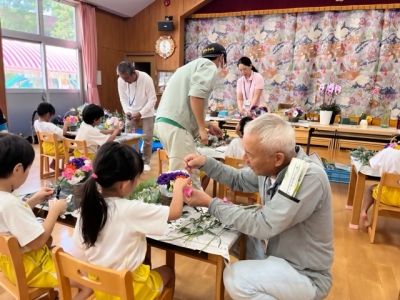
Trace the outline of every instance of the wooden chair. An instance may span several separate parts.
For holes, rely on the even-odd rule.
[[[28,288],[27,281],[25,271],[23,264],[22,257],[20,250],[19,244],[17,240],[14,236],[8,236],[0,235],[0,252],[11,260],[16,280],[15,286],[1,271],[0,274],[0,286],[3,288],[16,299],[35,299],[45,294],[45,297],[40,299],[47,299],[52,300],[56,298],[56,294],[53,288]]]
[[[374,243],[375,233],[378,219],[378,215],[395,218],[400,218],[400,207],[396,207],[387,205],[380,202],[382,190],[383,186],[396,188],[400,188],[400,175],[393,174],[387,173],[383,173],[379,183],[379,187],[378,192],[377,199],[374,199],[373,212],[371,223],[371,225],[368,229],[371,244]]]
[[[59,154],[57,135],[55,133],[37,132],[38,139],[40,152],[40,178],[43,179],[47,178],[54,177],[56,182],[60,175],[59,173],[60,167],[59,163],[61,159],[61,166],[64,167],[64,162],[65,156]],[[54,148],[55,154],[51,155],[45,154],[42,146],[43,142],[49,142],[54,144]],[[50,158],[54,159],[56,163],[55,164],[55,170],[52,172],[49,171],[49,160]]]
[[[94,290],[117,296],[118,296],[123,300],[134,300],[133,286],[132,281],[132,273],[128,270],[124,270],[118,271],[93,265],[79,260],[64,252],[62,248],[56,246],[52,251],[53,259],[56,267],[57,275],[59,282],[59,292],[61,300],[72,300],[70,281],[71,279],[81,284]],[[170,288],[165,288],[159,298],[159,299],[168,300],[173,298],[173,290]],[[99,279],[95,280],[91,279],[84,274],[91,274]],[[96,299],[94,294],[88,299]]]
[[[236,201],[236,196],[238,196],[256,199],[256,203],[261,205],[261,201],[260,196],[258,192],[254,193],[249,193],[238,191],[233,191],[232,189],[233,197],[232,202],[235,203]],[[237,169],[241,169],[246,166],[245,162],[241,159],[236,158],[227,156],[225,156],[225,164],[229,166],[233,167]],[[223,188],[223,195],[225,198],[229,189],[229,188],[224,185]]]
[[[75,150],[73,151],[77,150],[81,152],[85,156],[89,158],[87,145],[85,140],[80,141],[80,140],[69,139],[64,137],[63,136],[63,141],[65,157],[65,161],[68,162],[69,162],[70,158],[70,149]]]
[[[158,165],[158,174],[159,174],[163,173],[163,167],[164,163],[168,161],[168,159],[169,159],[166,151],[162,149],[157,149]]]

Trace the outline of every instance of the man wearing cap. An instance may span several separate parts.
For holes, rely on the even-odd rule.
[[[182,169],[183,158],[190,154],[195,152],[195,146],[194,139],[199,133],[202,144],[207,144],[208,140],[206,128],[212,133],[218,136],[222,135],[222,130],[206,121],[205,118],[209,98],[217,80],[219,68],[223,68],[226,63],[226,51],[224,47],[217,43],[212,43],[203,49],[201,57],[179,68],[169,80],[161,99],[157,112],[155,127],[159,138],[169,157],[169,164],[170,170],[178,170]],[[191,175],[192,185],[195,189],[201,189],[199,172],[198,170]]]

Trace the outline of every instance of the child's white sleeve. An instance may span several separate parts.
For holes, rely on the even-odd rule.
[[[25,246],[40,236],[44,231],[43,226],[37,221],[35,216],[31,208],[27,204],[25,205],[22,201],[13,199],[13,201],[8,201],[1,212],[2,217],[8,230],[12,235],[16,237],[21,247]]]
[[[49,123],[49,129],[50,129],[52,133],[54,133],[60,138],[62,138],[64,134],[63,129],[60,128],[52,123]]]

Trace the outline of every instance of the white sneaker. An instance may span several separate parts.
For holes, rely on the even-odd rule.
[[[144,167],[144,171],[147,172],[151,170],[150,166],[147,164],[145,164]]]

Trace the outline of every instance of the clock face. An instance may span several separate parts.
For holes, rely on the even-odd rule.
[[[175,44],[173,40],[170,36],[163,36],[158,39],[158,40],[155,47],[156,53],[165,59],[171,56],[173,53],[175,49]]]
[[[160,51],[165,54],[169,53],[171,49],[171,46],[168,40],[163,40],[160,44]]]

